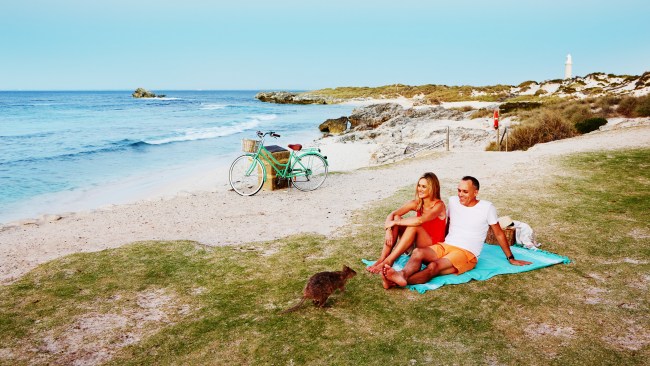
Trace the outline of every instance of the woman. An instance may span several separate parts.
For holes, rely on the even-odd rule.
[[[418,247],[427,247],[440,242],[444,242],[446,225],[446,206],[440,198],[440,185],[437,176],[433,173],[427,171],[418,181],[415,192],[415,199],[407,202],[399,208],[391,212],[387,217],[385,223],[385,240],[381,255],[377,262],[366,269],[373,273],[380,273],[385,263],[391,266],[398,257],[409,249],[414,243]],[[401,217],[411,211],[415,211],[417,216],[406,218]]]

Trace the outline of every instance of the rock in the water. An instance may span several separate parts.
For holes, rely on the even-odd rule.
[[[319,129],[321,132],[333,134],[342,134],[347,130],[349,121],[348,117],[344,116],[336,119],[329,119],[322,123],[319,127]]]
[[[137,98],[162,98],[166,96],[164,95],[157,95],[154,93],[150,92],[143,88],[138,88],[132,93],[132,97]]]

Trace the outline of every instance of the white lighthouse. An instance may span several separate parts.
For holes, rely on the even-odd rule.
[[[566,59],[565,68],[565,72],[564,79],[570,79],[572,76],[572,58],[570,54],[568,54]]]

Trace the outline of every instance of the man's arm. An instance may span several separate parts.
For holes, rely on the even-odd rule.
[[[498,223],[490,225],[494,233],[498,243],[504,253],[510,264],[519,266],[531,264],[532,262],[514,259],[514,257],[506,240],[506,236]]]

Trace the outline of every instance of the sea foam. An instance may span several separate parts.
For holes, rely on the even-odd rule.
[[[223,126],[208,128],[191,128],[183,131],[179,131],[177,135],[163,138],[142,140],[149,145],[160,145],[177,142],[193,141],[218,138],[232,135],[243,132],[246,130],[256,128],[259,124],[259,120],[255,119],[231,126]]]
[[[201,104],[201,107],[198,109],[205,110],[219,110],[228,107],[228,105],[218,104]]]

